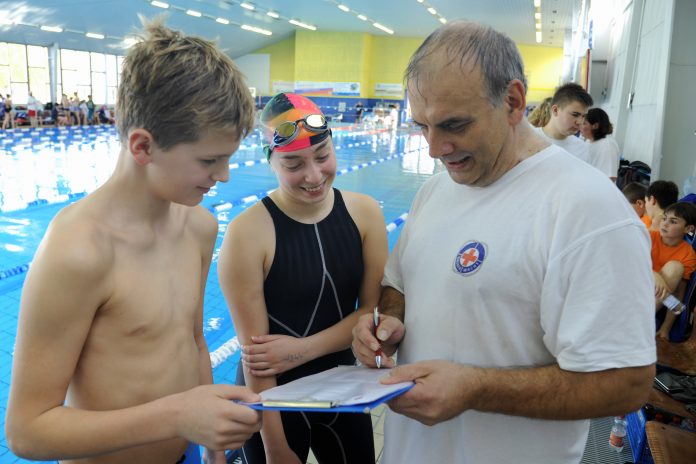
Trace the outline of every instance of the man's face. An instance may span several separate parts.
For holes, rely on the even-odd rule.
[[[579,102],[575,101],[565,104],[564,106],[554,105],[552,106],[551,111],[552,116],[551,121],[557,132],[567,137],[573,135],[579,131],[582,123],[584,120],[584,116],[587,112],[587,106]]]
[[[515,158],[515,147],[511,147],[509,141],[512,131],[512,126],[509,108],[506,102],[495,108],[489,100],[480,71],[476,68],[463,71],[458,64],[446,65],[441,57],[432,57],[426,68],[436,70],[428,74],[424,71],[417,81],[408,83],[409,98],[414,121],[420,128],[429,145],[430,156],[441,160],[456,183],[473,186],[486,186],[498,179],[518,162]]]

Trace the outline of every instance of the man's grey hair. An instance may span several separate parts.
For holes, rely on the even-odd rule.
[[[448,59],[446,66],[458,62],[462,70],[466,69],[467,65],[478,66],[482,74],[489,99],[492,105],[496,107],[501,106],[509,84],[515,78],[523,83],[526,93],[527,87],[523,62],[515,43],[507,36],[485,25],[464,21],[455,21],[439,28],[428,36],[411,58],[404,76],[405,81],[417,84],[418,78],[430,71],[427,58],[434,54],[440,54]]]

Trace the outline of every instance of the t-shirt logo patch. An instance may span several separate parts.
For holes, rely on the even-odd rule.
[[[454,261],[454,271],[461,274],[466,275],[474,273],[479,269],[486,257],[487,253],[486,247],[483,243],[476,241],[470,241],[464,244],[457,254]]]

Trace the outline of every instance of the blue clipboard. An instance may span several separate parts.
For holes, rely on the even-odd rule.
[[[412,388],[416,384],[411,384],[371,402],[366,403],[343,405],[339,403],[327,401],[269,401],[258,403],[243,403],[247,406],[256,410],[266,410],[304,412],[330,412],[362,413],[369,414],[371,410],[384,403],[404,393]]]

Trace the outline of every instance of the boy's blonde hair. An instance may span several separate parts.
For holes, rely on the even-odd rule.
[[[142,41],[134,45],[124,59],[116,107],[117,128],[122,142],[126,141],[128,131],[134,128],[142,128],[150,132],[158,146],[166,150],[178,144],[195,142],[207,132],[220,131],[230,131],[242,139],[253,129],[255,105],[243,76],[231,59],[212,43],[200,38],[183,35],[164,26],[163,19],[159,18],[149,22],[143,20],[145,36]]]

